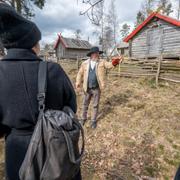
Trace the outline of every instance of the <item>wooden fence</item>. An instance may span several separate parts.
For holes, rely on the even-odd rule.
[[[152,77],[156,78],[156,84],[158,85],[159,80],[171,81],[172,82],[176,83],[180,83],[180,60],[167,60],[160,58],[159,59],[153,60],[126,60],[113,70],[107,71],[108,76],[115,76],[134,77]],[[64,60],[59,62],[62,66],[66,65],[66,67],[70,70],[75,69],[73,70],[78,70],[80,66],[82,61],[80,60]]]
[[[158,86],[159,79],[173,82],[178,83],[180,83],[180,60],[165,60],[161,58],[154,60],[147,60],[131,61],[133,60],[126,61],[119,65],[119,67],[113,70],[109,71],[109,75],[115,75],[129,77],[143,77],[141,76],[148,77],[155,77],[156,79],[156,83]]]

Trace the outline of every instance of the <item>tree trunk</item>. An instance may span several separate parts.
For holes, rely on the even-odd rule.
[[[102,6],[102,20],[101,24],[102,22],[101,27],[102,41],[102,51],[104,51],[104,3]]]

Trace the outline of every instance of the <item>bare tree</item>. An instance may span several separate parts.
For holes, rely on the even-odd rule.
[[[102,6],[103,3],[104,5],[104,0],[82,0],[82,3],[88,5],[86,6],[90,6],[84,11],[80,12],[80,15],[87,15],[91,22],[94,24],[98,25],[102,18],[102,9],[98,8]],[[101,13],[101,17],[100,15]]]
[[[97,31],[93,33],[96,34],[99,38],[99,43],[102,47],[102,50],[104,50],[104,18],[105,14],[104,11],[104,1],[106,0],[82,0],[82,3],[87,5],[88,7],[87,9],[81,12],[80,11],[80,15],[86,15],[94,26],[95,26],[96,30]]]
[[[106,53],[107,55],[110,48],[111,49],[114,45],[114,34],[112,26],[109,22],[106,22],[106,24],[104,28],[104,50]]]
[[[144,3],[143,1],[141,11],[145,17],[149,16],[149,14],[151,14],[156,8],[156,0],[144,0]]]
[[[115,2],[115,0],[111,0],[109,8],[109,11],[107,15],[107,21],[112,30],[113,38],[113,46],[116,46],[117,33],[118,19],[116,11]]]

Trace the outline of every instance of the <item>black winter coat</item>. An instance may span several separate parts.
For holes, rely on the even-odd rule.
[[[38,79],[38,68],[40,60],[31,50],[17,49],[10,49],[7,55],[0,63],[0,123],[14,129],[20,129],[24,130],[33,129],[38,115],[37,89]],[[61,110],[65,105],[70,106],[75,113],[77,108],[76,103],[76,98],[75,93],[71,84],[67,76],[63,70],[58,64],[49,62],[48,65],[47,93],[46,100],[46,108],[51,109]]]
[[[6,147],[5,149],[6,157],[5,161],[6,167],[6,178],[9,180],[19,180],[19,169],[25,156],[37,119],[38,115],[38,104],[37,100],[38,86],[38,70],[39,62],[41,61],[32,50],[20,49],[10,49],[7,54],[7,55],[0,63],[0,131],[4,130],[9,132],[8,133],[5,140]],[[75,113],[77,109],[75,92],[69,79],[63,70],[58,64],[49,62],[48,65],[47,84],[46,107],[48,109],[62,110],[63,106],[70,106]],[[75,179],[81,179],[80,172]]]

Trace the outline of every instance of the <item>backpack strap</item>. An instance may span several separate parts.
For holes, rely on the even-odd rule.
[[[82,159],[84,154],[85,142],[84,132],[83,128],[79,122],[76,115],[75,114],[72,110],[72,109],[66,106],[63,109],[63,111],[67,113],[71,118],[73,121],[73,122],[76,126],[80,130],[82,138],[82,145],[80,154],[78,158],[76,159],[74,150],[73,145],[73,143],[69,134],[70,133],[62,129],[62,131],[64,135],[67,145],[70,161],[75,164],[79,164],[80,163]]]
[[[39,106],[39,109],[40,113],[44,112],[45,108],[45,100],[46,96],[47,84],[47,62],[43,61],[42,60],[39,64],[38,79],[38,93],[37,97]]]
[[[74,150],[73,145],[72,139],[71,138],[69,134],[70,133],[62,129],[62,131],[66,141],[69,155],[70,161],[75,164],[79,164],[81,161],[83,157],[84,153],[85,142],[84,131],[80,123],[78,123],[78,121],[74,119],[73,121],[80,130],[82,138],[82,145],[80,154],[78,158],[76,159]]]

